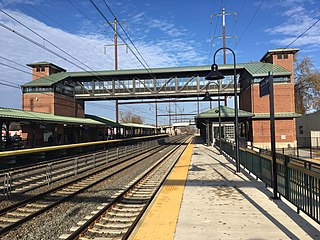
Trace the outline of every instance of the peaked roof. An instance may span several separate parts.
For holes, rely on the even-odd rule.
[[[15,121],[30,121],[48,123],[53,123],[85,125],[98,125],[116,127],[116,126],[125,127],[144,128],[151,129],[155,129],[156,127],[150,125],[131,123],[117,123],[114,121],[104,117],[86,114],[86,118],[81,118],[61,116],[48,113],[44,113],[28,111],[20,110],[21,109],[1,108],[0,106],[0,118]]]
[[[57,123],[76,124],[81,124],[100,125],[104,125],[104,123],[90,119],[86,118],[82,118],[70,117],[56,115],[48,113],[44,113],[28,111],[21,110],[17,109],[5,108],[0,108],[0,118],[11,119],[19,119],[28,121],[29,120],[43,122],[53,122]]]
[[[219,118],[219,107],[218,107],[211,109],[196,116],[196,118]],[[235,113],[234,109],[226,106],[220,106],[221,116],[221,118],[233,118],[235,117]],[[252,117],[255,115],[250,112],[239,110],[238,113],[238,117],[241,118],[247,118]]]
[[[287,54],[288,53],[296,54],[299,50],[298,48],[276,48],[278,49],[268,50],[265,54],[261,59],[260,61],[263,61],[271,55],[273,55],[279,53]]]
[[[156,129],[156,127],[154,126],[142,124],[132,123],[121,123],[122,126],[128,127],[141,128]]]
[[[87,77],[94,77],[92,76],[101,77],[123,76],[144,74],[149,75],[150,71],[154,74],[171,73],[189,72],[196,71],[210,71],[212,65],[206,65],[202,66],[192,66],[180,67],[158,68],[152,68],[149,72],[144,69],[137,69],[115,70],[99,71],[89,72],[91,71],[83,72],[62,72],[54,74],[31,81],[25,84],[21,85],[22,87],[43,86],[50,86],[60,81],[64,80],[68,78]],[[236,65],[237,70],[246,70],[254,77],[260,77],[267,76],[269,71],[272,71],[274,76],[284,76],[291,75],[291,72],[280,66],[275,64],[260,62],[252,62],[250,63],[240,63]],[[220,70],[232,70],[234,66],[233,64],[222,64],[218,66]]]
[[[121,126],[121,124],[116,122],[117,121],[114,121],[105,117],[92,115],[88,114],[85,114],[85,117],[91,119],[101,122],[108,126],[114,127]]]
[[[38,67],[39,65],[39,67],[43,66],[43,67],[47,66],[51,66],[51,67],[55,68],[64,72],[66,72],[66,70],[60,67],[59,66],[49,62],[43,61],[39,62],[36,62],[28,64],[25,65],[35,68],[33,67]]]

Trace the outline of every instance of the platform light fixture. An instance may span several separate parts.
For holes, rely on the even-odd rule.
[[[239,149],[239,138],[238,133],[239,135],[238,116],[238,111],[237,90],[237,86],[236,65],[236,57],[234,51],[230,48],[226,47],[222,47],[217,50],[214,54],[213,61],[213,63],[211,67],[211,72],[204,78],[207,80],[220,80],[224,78],[224,76],[218,71],[218,67],[216,63],[215,62],[216,54],[221,50],[228,50],[233,54],[234,70],[234,102],[235,120],[235,124],[234,122],[235,128],[235,149],[236,153],[235,154],[236,168],[236,172],[240,172],[240,168]],[[220,138],[221,140],[221,136],[219,136]]]
[[[220,80],[225,78],[218,70],[218,66],[215,62],[214,64],[212,64],[211,68],[211,72],[204,78],[207,80]]]

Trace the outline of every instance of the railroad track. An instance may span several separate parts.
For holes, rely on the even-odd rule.
[[[78,226],[74,227],[70,229],[71,233],[62,235],[58,238],[67,240],[76,239],[127,239],[151,202],[161,186],[182,154],[186,147],[183,143],[191,142],[189,137],[186,141],[177,146],[158,161],[149,169],[147,170],[130,183],[128,187],[121,190],[111,198],[100,206],[90,215],[85,217],[83,221],[78,222]]]
[[[120,158],[140,152],[146,151],[149,148],[156,147],[156,140],[148,142],[140,143],[133,145],[120,147],[85,155],[69,158],[54,162],[42,163],[36,166],[18,169],[0,173],[0,182],[4,183],[0,188],[0,192],[3,196],[7,197],[12,194],[22,194],[43,186],[47,185],[65,178],[85,172]]]
[[[106,180],[113,176],[134,165],[165,149],[165,146],[160,146],[144,153],[137,153],[136,156],[129,156],[120,161],[116,161],[112,162],[107,166],[99,168],[95,172],[87,174],[60,186],[49,190],[18,203],[10,206],[4,209],[0,210],[0,236],[14,229],[33,218],[49,210],[72,197],[85,191],[101,182]],[[180,139],[176,139],[177,142]]]

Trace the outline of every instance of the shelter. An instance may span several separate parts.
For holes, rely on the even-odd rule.
[[[55,115],[50,113],[44,113],[29,111],[25,111],[17,109],[4,108],[0,108],[0,126],[4,127],[5,131],[4,135],[1,131],[0,145],[0,149],[39,147],[53,145],[71,144],[74,143],[95,141],[126,137],[149,135],[157,133],[156,127],[147,125],[126,123],[122,124],[106,118],[92,115],[86,115],[86,118],[79,118]],[[9,135],[10,127],[14,124],[22,130],[22,136],[19,136],[21,145],[17,146],[13,146],[13,139]],[[122,135],[116,136],[117,128],[122,129]],[[124,134],[128,129],[132,130],[132,134],[128,135]]]
[[[209,110],[205,112],[201,113],[195,117],[196,125],[200,130],[200,134],[204,141],[208,144],[214,143],[214,139],[219,137],[219,110],[220,110],[221,130],[222,138],[234,140],[234,123],[235,113],[234,109],[226,106],[220,106],[220,109],[217,107]],[[239,117],[239,121],[241,128],[241,135],[245,140],[248,136],[248,130],[245,123],[251,119],[255,115],[247,111],[239,110],[238,117]]]

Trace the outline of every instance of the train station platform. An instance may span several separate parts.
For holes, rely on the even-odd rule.
[[[190,144],[152,204],[147,211],[144,218],[139,222],[137,230],[132,234],[131,239],[174,239],[178,240],[197,239],[320,239],[320,226],[301,212],[300,216],[287,202],[271,199],[272,194],[271,190],[266,188],[265,184],[259,181],[242,169],[240,173],[236,173],[233,161],[219,154],[218,150],[213,147],[206,146],[201,142],[200,138],[196,138],[193,144]]]

